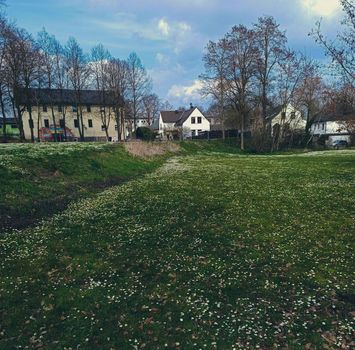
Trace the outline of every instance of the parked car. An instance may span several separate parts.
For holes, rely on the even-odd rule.
[[[337,149],[342,148],[346,148],[348,146],[348,142],[345,140],[335,140],[332,144],[333,148]]]

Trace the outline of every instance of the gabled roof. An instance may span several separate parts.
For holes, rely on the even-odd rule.
[[[197,108],[198,112],[200,110],[196,107],[194,107],[187,110],[183,110],[177,111],[179,110],[173,111],[161,111],[161,113],[162,119],[164,123],[173,123],[177,126],[182,126],[184,123]]]
[[[29,102],[31,105],[35,105],[39,104],[44,105],[71,105],[75,104],[77,99],[76,94],[74,90],[64,89],[63,90],[57,89],[36,89],[32,88],[27,91],[26,92],[23,88],[20,96],[21,100],[21,104],[25,105]],[[118,102],[115,99],[113,94],[108,92],[104,96],[101,91],[95,90],[81,90],[80,100],[81,104],[86,105],[114,105]],[[118,103],[122,105],[123,101],[121,97]]]
[[[181,115],[179,119],[176,123],[176,126],[182,126],[185,121],[189,118],[192,113],[196,108],[191,108],[191,109],[184,111]]]
[[[278,116],[282,111],[284,108],[285,107],[281,105],[273,108],[268,109],[267,112],[267,119],[271,119],[271,120]]]
[[[294,111],[296,112],[297,110],[292,104],[288,103],[285,107],[285,105],[281,105],[274,107],[270,107],[267,111],[267,118],[268,120],[272,120],[278,116],[281,112],[288,112],[286,111],[290,108]]]
[[[184,111],[180,111],[176,110],[177,111],[162,111],[160,112],[162,119],[164,123],[176,123],[180,118],[183,112]]]

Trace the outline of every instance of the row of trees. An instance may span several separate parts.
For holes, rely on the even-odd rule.
[[[335,86],[325,84],[324,69],[318,62],[299,53],[289,48],[286,35],[272,17],[262,17],[253,25],[249,27],[242,25],[235,26],[222,38],[216,42],[209,41],[203,58],[206,71],[200,76],[204,83],[204,95],[212,96],[214,113],[219,116],[223,134],[228,123],[232,122],[241,132],[241,148],[244,149],[244,132],[247,128],[252,131],[255,146],[259,151],[268,148],[277,148],[284,134],[280,133],[274,134],[271,139],[269,114],[273,107],[278,106],[286,107],[290,103],[296,108],[300,109],[306,117],[306,128],[305,133],[309,134],[311,123],[317,113],[323,108],[346,103],[354,107],[354,7],[347,0],[341,0],[346,15],[342,23],[347,27],[346,32],[339,34],[339,39],[343,47],[336,46],[336,42],[329,42],[321,33],[320,24],[311,34],[319,42],[325,46],[340,74]]]
[[[6,121],[9,116],[14,116],[19,127],[21,140],[25,140],[23,128],[23,114],[26,108],[29,113],[31,132],[30,138],[32,142],[36,138],[31,105],[33,99],[32,88],[40,91],[44,89],[57,89],[63,101],[65,90],[69,89],[73,90],[75,98],[73,102],[76,107],[76,117],[78,121],[80,138],[84,140],[85,132],[83,117],[83,91],[87,89],[94,89],[100,92],[101,106],[100,111],[102,124],[105,128],[107,138],[109,138],[108,131],[109,124],[114,121],[117,125],[118,137],[120,139],[125,123],[125,117],[133,121],[133,132],[137,127],[137,118],[146,117],[149,123],[159,111],[159,99],[152,91],[152,82],[136,53],[131,53],[126,60],[115,58],[100,44],[94,47],[89,54],[85,54],[77,41],[71,37],[64,46],[44,29],[34,38],[25,30],[8,21],[3,10],[0,16],[0,105],[1,109],[4,141],[6,141]],[[49,103],[48,107],[52,118],[51,122],[55,128],[59,127],[53,103]],[[67,108],[63,102],[61,107],[61,118],[65,126]],[[107,101],[114,102],[113,106],[107,107]]]

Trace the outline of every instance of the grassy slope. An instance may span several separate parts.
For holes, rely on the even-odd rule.
[[[330,342],[349,343],[353,325],[350,313],[354,306],[354,262],[355,155],[352,151],[314,155],[249,157],[224,154],[203,154],[182,158],[174,158],[161,169],[143,178],[106,191],[92,199],[79,202],[41,227],[3,237],[1,241],[0,283],[0,348],[11,348],[17,345],[60,349],[64,347],[81,348],[152,349],[169,348],[192,349],[239,349],[272,348],[275,343],[279,348],[302,349],[312,343],[319,348],[326,343],[332,348],[340,348]]]
[[[0,205],[0,230],[5,227],[23,227],[41,218],[63,209],[71,201],[97,192],[108,186],[120,183],[132,178],[143,174],[154,169],[161,164],[161,159],[157,158],[153,161],[145,161],[128,155],[122,146],[118,145],[98,144],[84,143],[86,144],[32,144],[0,145],[0,186],[1,190]]]

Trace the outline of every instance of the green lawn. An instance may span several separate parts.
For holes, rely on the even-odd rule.
[[[355,230],[355,151],[309,153],[302,155],[253,156],[223,153],[206,153],[173,157],[159,169],[138,179],[107,190],[91,198],[74,203],[62,214],[54,217],[36,228],[4,235],[0,239],[0,348],[95,349],[339,349],[350,349],[354,330],[355,290],[354,234]]]
[[[22,228],[42,218],[64,209],[70,202],[79,198],[86,197],[98,192],[107,187],[124,182],[153,170],[162,164],[162,157],[153,159],[148,161],[130,156],[121,145],[115,145],[104,143],[44,143],[40,144],[0,144],[0,231],[5,228]]]

